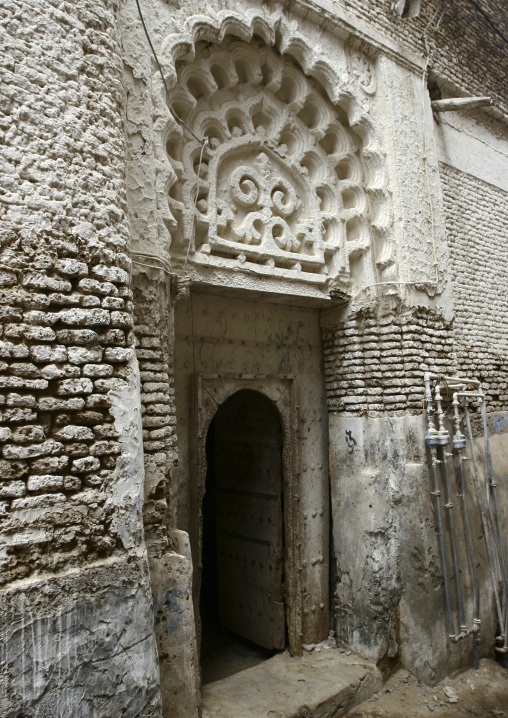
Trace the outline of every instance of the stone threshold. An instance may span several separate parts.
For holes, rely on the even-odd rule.
[[[300,657],[291,657],[287,651],[277,655],[254,667],[202,687],[202,718],[334,718],[344,714],[353,707],[369,698],[383,686],[382,676],[376,666],[356,655],[348,656],[332,648],[306,654]]]

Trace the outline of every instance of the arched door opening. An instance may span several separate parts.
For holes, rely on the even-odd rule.
[[[202,629],[201,662],[203,683],[214,681],[249,667],[268,658],[287,645],[284,560],[285,540],[284,509],[284,484],[282,472],[282,429],[279,414],[273,403],[261,393],[248,389],[243,389],[235,393],[220,406],[209,426],[206,443],[207,473],[202,509],[202,562],[200,612]]]

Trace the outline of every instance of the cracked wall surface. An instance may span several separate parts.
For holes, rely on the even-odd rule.
[[[143,479],[138,369],[133,348],[128,219],[126,214],[125,151],[121,114],[124,103],[116,2],[4,3],[1,12],[4,84],[1,116],[4,145],[2,171],[0,258],[1,362],[0,366],[1,440],[0,480],[2,583],[2,715],[45,715],[49,712],[78,715],[156,715],[160,701],[148,569],[141,518]],[[103,671],[107,655],[112,670]]]

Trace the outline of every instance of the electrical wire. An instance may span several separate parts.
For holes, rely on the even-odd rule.
[[[491,19],[487,12],[482,8],[476,0],[468,0],[480,13],[484,17],[488,23],[493,29],[504,41],[504,42],[508,44],[508,38],[497,26]]]
[[[139,0],[136,0],[139,16],[148,42],[157,65],[159,70],[166,93],[166,97],[168,101],[168,108],[173,116],[192,136],[196,140],[203,145],[208,142],[208,138],[200,139],[180,116],[176,112],[171,104],[169,104],[169,92],[162,68],[148,32],[140,6]]]
[[[155,49],[152,42],[141,10],[140,1],[136,0],[139,16],[148,42],[152,53],[157,65],[166,93],[167,106],[172,115],[191,135],[196,140],[200,143],[201,149],[197,177],[197,186],[191,220],[191,225],[187,252],[183,268],[185,269],[188,259],[193,238],[195,217],[196,210],[200,186],[200,174],[203,155],[205,147],[210,147],[210,142],[208,137],[201,138],[197,136],[189,126],[177,113],[169,101],[169,92],[165,77]],[[133,260],[136,264],[147,267],[152,266]],[[171,274],[166,268],[158,267],[168,274]],[[152,259],[156,259],[162,263],[163,260],[152,255]]]
[[[157,269],[164,272],[167,276],[172,276],[170,265],[161,257],[150,253],[139,251],[131,251],[131,257],[135,257],[137,256],[145,258],[145,257],[153,260],[160,264],[156,265],[148,264],[135,259],[131,260],[133,264],[144,267],[153,269]]]
[[[159,256],[154,254],[141,251],[131,251],[131,256],[138,256],[152,259],[158,262],[171,274],[171,268],[168,262]]]
[[[160,266],[145,264],[147,263],[140,262],[136,260],[132,260],[132,263],[138,266],[146,267],[147,268],[160,270],[169,276],[172,276],[172,273],[167,270],[166,268],[161,265]]]

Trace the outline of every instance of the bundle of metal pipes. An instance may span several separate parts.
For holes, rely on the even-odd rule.
[[[426,442],[431,458],[433,489],[432,494],[435,498],[449,634],[451,643],[457,643],[473,635],[473,667],[478,668],[481,620],[480,613],[480,584],[468,510],[480,511],[481,520],[494,592],[499,628],[495,649],[502,653],[508,653],[508,573],[507,554],[501,529],[501,520],[487,426],[486,397],[478,380],[463,377],[445,376],[428,372],[424,376],[426,410],[428,423]],[[458,468],[461,504],[469,560],[474,580],[475,592],[475,603],[474,616],[469,628],[466,621],[464,599],[461,582],[461,568],[456,535],[450,477],[456,477]],[[483,426],[485,456],[484,487],[477,462],[468,405],[475,401],[480,407]],[[453,393],[452,406],[455,431],[450,444],[450,434],[445,425],[442,392],[444,387]],[[472,460],[477,503],[468,509],[464,462]],[[447,538],[450,545],[455,581],[459,624],[459,632],[455,631],[454,611],[447,551]],[[443,507],[447,510],[448,528],[446,532],[443,520]],[[467,438],[461,431],[461,423],[465,419]],[[444,487],[444,506],[441,497],[441,487]]]

